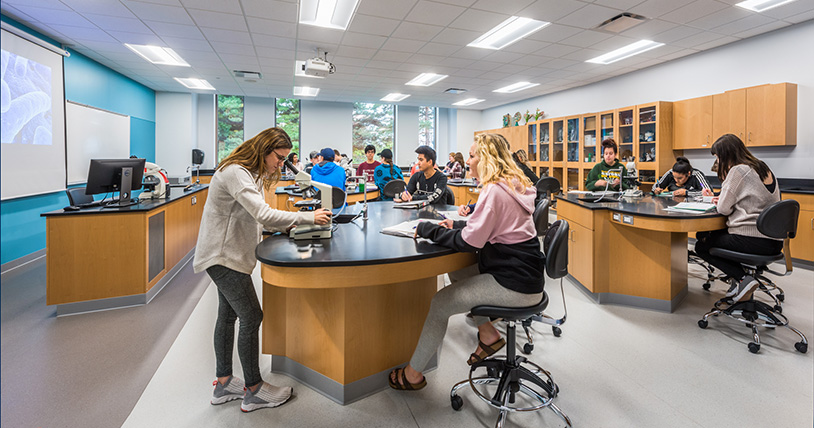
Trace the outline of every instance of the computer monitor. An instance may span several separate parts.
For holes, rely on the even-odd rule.
[[[118,204],[110,205],[117,207],[131,206],[137,203],[131,202],[131,191],[141,189],[146,159],[134,158],[128,159],[91,159],[90,164],[85,194],[91,195],[118,191],[120,195]]]

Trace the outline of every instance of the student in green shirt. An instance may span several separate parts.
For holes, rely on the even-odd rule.
[[[603,160],[594,166],[589,173],[586,179],[586,190],[591,191],[598,191],[605,190],[607,184],[607,180],[611,180],[610,185],[607,186],[608,190],[619,190],[620,186],[620,178],[610,178],[607,171],[621,168],[621,176],[624,177],[627,173],[626,169],[617,158],[617,143],[611,138],[607,138],[601,142]],[[631,187],[626,184],[622,184],[624,190]]]

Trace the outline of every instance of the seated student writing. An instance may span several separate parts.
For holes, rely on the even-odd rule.
[[[607,189],[616,191],[620,190],[620,179],[617,175],[624,177],[627,173],[626,169],[617,158],[617,143],[611,138],[607,138],[601,142],[603,160],[596,164],[589,173],[586,179],[586,190],[591,191],[601,191]],[[621,183],[622,189],[627,189],[631,187],[625,183]],[[621,174],[617,171],[621,169]]]
[[[365,152],[366,160],[359,164],[356,170],[356,176],[365,176],[365,183],[374,183],[374,171],[381,163],[374,159],[375,155],[375,146],[368,144],[365,148]]]
[[[468,161],[471,175],[478,178],[483,185],[478,202],[478,208],[467,222],[446,220],[437,225],[428,222],[420,223],[416,229],[416,235],[459,251],[476,252],[479,263],[449,274],[452,284],[440,290],[434,297],[419,340],[408,366],[391,371],[389,383],[392,388],[402,390],[420,389],[427,385],[423,373],[444,338],[450,315],[469,312],[472,307],[480,305],[495,305],[511,307],[525,307],[538,303],[543,295],[543,269],[544,259],[532,220],[536,190],[514,162],[504,137],[498,134],[480,134],[470,148]],[[486,317],[474,317],[479,333],[479,345],[467,361],[471,365],[495,353],[505,345],[505,341]]]
[[[762,234],[757,228],[757,220],[762,211],[774,203],[780,201],[780,192],[776,178],[767,165],[753,156],[738,137],[732,134],[726,134],[719,138],[711,147],[712,154],[716,156],[718,167],[717,174],[722,183],[720,195],[712,199],[717,207],[717,212],[727,216],[727,228],[709,232],[697,232],[695,250],[697,255],[722,271],[731,278],[730,287],[726,295],[737,301],[748,299],[759,284],[754,278],[746,274],[740,263],[710,255],[709,248],[719,248],[738,251],[747,248],[749,253],[764,255],[778,254],[782,249],[784,240],[772,238]]]
[[[677,157],[676,161],[671,170],[666,172],[656,184],[652,191],[657,195],[664,191],[668,191],[672,192],[674,196],[686,196],[688,191],[702,192],[703,196],[712,196],[711,187],[700,170],[693,168],[687,158],[683,157]]]
[[[405,191],[395,199],[395,202],[405,202],[413,200],[428,200],[430,204],[444,203],[443,196],[447,187],[447,179],[445,175],[436,168],[436,154],[435,150],[427,146],[419,146],[415,151],[418,155],[416,164],[420,168],[417,172],[411,176]]]
[[[462,179],[465,174],[465,162],[462,153],[458,152],[453,155],[454,162],[450,168],[449,167],[448,173],[452,179]]]
[[[376,186],[379,188],[380,195],[380,199],[384,201],[392,200],[393,199],[384,195],[384,188],[387,183],[392,180],[403,180],[403,175],[400,168],[393,164],[393,155],[391,149],[385,149],[379,154],[383,162],[374,169],[374,177]]]
[[[311,173],[312,180],[318,182],[326,184],[341,189],[344,193],[345,189],[346,175],[345,170],[336,163],[335,162],[335,153],[333,149],[328,148],[324,148],[320,153],[322,160],[312,168]]]

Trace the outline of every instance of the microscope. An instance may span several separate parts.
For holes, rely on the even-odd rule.
[[[143,181],[143,185],[145,189],[139,196],[139,200],[166,198],[167,196],[167,188],[169,184],[168,178],[164,172],[162,172],[162,168],[156,164],[149,162],[145,162],[145,168]]]
[[[303,171],[299,171],[290,161],[286,160],[284,163],[289,170],[295,174],[295,183],[302,192],[304,200],[295,203],[295,207],[299,207],[302,210],[313,210],[319,208],[325,208],[329,210],[333,209],[333,201],[332,186],[322,183],[316,182],[312,182],[309,174]],[[288,236],[296,240],[313,239],[331,239],[332,223],[323,226],[317,225],[299,225],[291,229]],[[321,200],[313,199],[319,191]]]

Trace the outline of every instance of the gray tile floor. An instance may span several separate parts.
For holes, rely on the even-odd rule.
[[[729,319],[712,319],[707,330],[698,329],[696,322],[723,293],[723,285],[718,282],[710,293],[701,290],[702,270],[690,265],[689,294],[673,314],[596,304],[566,280],[565,289],[569,315],[561,338],[555,338],[548,327],[537,324],[535,336],[536,348],[531,358],[551,372],[562,390],[556,402],[578,427],[811,427],[814,423],[814,350],[801,355],[794,350],[795,335],[786,329],[763,333],[761,353],[752,355],[746,349],[752,331]],[[450,408],[448,395],[451,385],[467,376],[466,356],[475,348],[474,330],[465,323],[463,316],[453,316],[441,353],[438,369],[427,374],[428,388],[415,392],[384,391],[343,407],[285,376],[270,374],[270,358],[262,355],[261,364],[266,381],[294,387],[295,399],[279,408],[259,410],[249,414],[240,413],[238,401],[214,407],[208,404],[212,388],[214,360],[211,338],[216,309],[215,286],[209,286],[123,425],[127,427],[228,427],[261,426],[309,427],[326,426],[357,427],[494,427],[496,412],[475,398],[471,392],[464,392],[464,408],[458,413]],[[810,340],[814,339],[814,272],[798,268],[791,276],[775,279],[786,290],[785,314]],[[563,426],[557,417],[550,411],[509,415],[509,426]],[[560,289],[554,281],[548,281],[547,289],[552,298],[551,313],[559,316]]]

